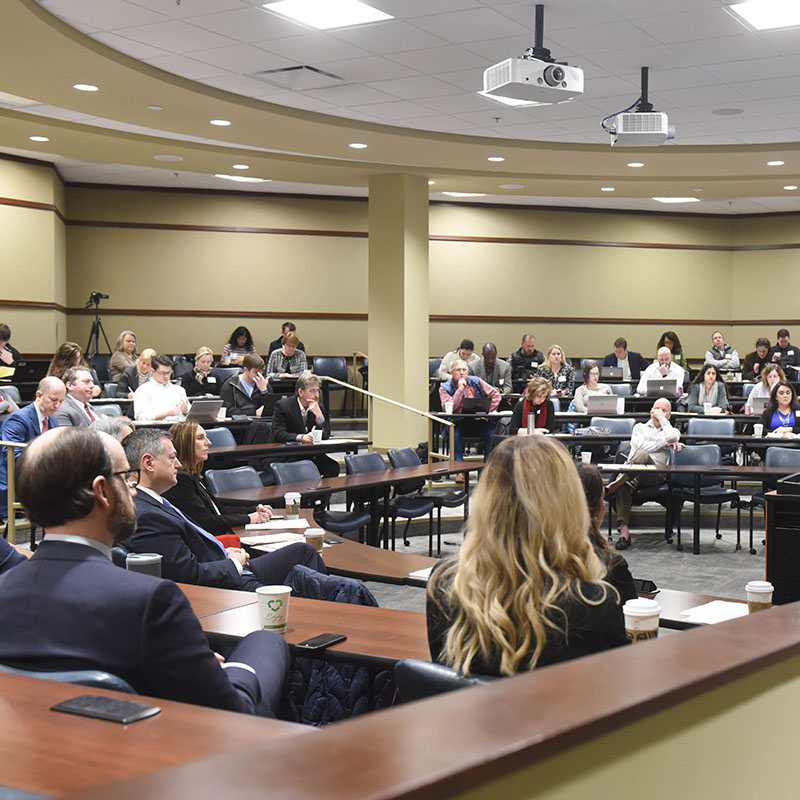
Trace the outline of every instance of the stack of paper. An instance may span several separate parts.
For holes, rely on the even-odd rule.
[[[748,607],[746,603],[717,600],[680,612],[685,621],[696,624],[713,624],[748,615]]]
[[[245,526],[245,531],[277,531],[300,530],[304,530],[309,527],[308,520],[304,518],[290,520],[278,519],[263,523],[249,524]]]
[[[410,572],[408,577],[426,580],[429,578],[433,567],[426,568]]]

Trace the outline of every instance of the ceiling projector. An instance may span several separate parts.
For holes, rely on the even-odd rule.
[[[584,91],[584,75],[582,69],[529,57],[523,56],[505,60],[485,69],[483,74],[484,94],[504,98],[512,98],[523,102],[556,103],[569,101]]]
[[[612,146],[658,146],[675,136],[675,127],[668,124],[667,114],[663,112],[624,112],[616,115],[615,128],[608,127]]]

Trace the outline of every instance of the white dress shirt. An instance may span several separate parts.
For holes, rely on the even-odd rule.
[[[647,391],[647,380],[676,380],[679,394],[683,385],[684,379],[684,369],[674,362],[671,362],[666,376],[661,375],[660,363],[656,360],[645,369],[641,376],[637,389],[638,395],[645,395]]]
[[[660,428],[656,428],[652,418],[645,423],[638,423],[634,426],[631,437],[631,447],[628,459],[628,464],[637,452],[645,452],[649,454],[653,463],[660,466],[668,464],[669,460],[669,444],[680,441],[680,432],[672,426],[669,420],[665,418],[660,421]]]
[[[135,420],[155,420],[157,415],[186,401],[187,397],[184,389],[179,385],[170,383],[165,386],[155,380],[150,380],[137,388],[133,396]],[[183,419],[184,415],[183,414],[168,418],[170,419]]]

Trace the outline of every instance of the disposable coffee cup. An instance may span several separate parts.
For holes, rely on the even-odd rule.
[[[311,431],[312,435],[314,444],[318,444],[322,442],[323,431],[315,428]]]
[[[529,413],[527,419],[527,430],[528,434],[534,434],[535,430],[536,417],[534,413]]]
[[[454,403],[451,401],[447,401],[444,405],[444,409],[445,413],[450,414],[452,414],[454,410]]]
[[[284,635],[288,620],[289,602],[292,589],[288,586],[278,585],[259,586],[256,590],[258,605],[260,626],[263,630],[272,631]]]
[[[751,581],[746,584],[745,589],[747,595],[748,611],[751,614],[771,608],[774,588],[770,582],[764,581]]]
[[[221,421],[225,420],[226,416],[226,409],[223,405],[218,411],[217,416],[217,421]]]
[[[581,452],[580,456],[582,463],[586,464],[590,464],[592,459],[592,452]]]
[[[285,510],[287,519],[298,519],[300,510],[301,497],[300,493],[290,492],[285,495]]]
[[[703,404],[703,410],[705,415],[708,415],[712,413],[712,403],[708,402],[707,402]]]
[[[764,426],[760,423],[756,423],[753,427],[754,437],[763,437],[763,432]]]
[[[320,553],[323,551],[323,543],[325,532],[322,530],[313,529],[315,530],[308,530],[304,532],[305,542],[311,545]]]
[[[640,598],[627,601],[622,608],[625,620],[626,633],[629,639],[634,643],[642,642],[651,639],[657,638],[661,606],[654,600]]]
[[[126,557],[126,570],[150,575],[161,578],[161,569],[162,555],[157,553],[128,553]]]

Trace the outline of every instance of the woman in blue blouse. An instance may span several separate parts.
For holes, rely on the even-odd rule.
[[[797,438],[797,434],[800,433],[800,412],[798,408],[797,396],[793,386],[788,382],[782,380],[776,384],[772,391],[770,402],[758,421],[764,426],[765,431],[789,438]]]

